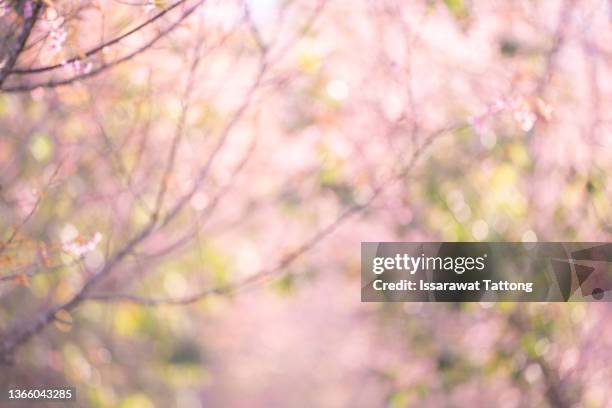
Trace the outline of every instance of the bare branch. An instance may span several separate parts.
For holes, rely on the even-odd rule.
[[[33,8],[31,17],[25,19],[21,33],[16,40],[16,43],[10,51],[4,66],[0,70],[0,89],[4,82],[11,72],[25,46],[35,24],[43,7],[42,2],[36,2]]]

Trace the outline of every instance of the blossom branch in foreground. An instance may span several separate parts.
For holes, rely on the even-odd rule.
[[[71,58],[61,63],[49,65],[48,66],[25,69],[19,69],[19,68],[10,70],[9,74],[13,74],[20,75],[40,73],[62,68],[65,64],[69,64],[92,56],[102,51],[106,48],[114,45],[124,40],[148,26],[182,4],[186,3],[187,0],[180,0],[167,7],[149,19],[121,35],[103,43],[83,53],[83,55]]]
[[[68,85],[72,84],[81,80],[95,76],[107,70],[132,59],[148,50],[159,41],[177,28],[194,12],[202,5],[204,4],[206,0],[199,0],[196,4],[185,10],[179,18],[168,27],[161,31],[150,40],[137,49],[129,53],[110,62],[101,65],[85,72],[78,72],[72,77],[61,79],[51,80],[44,82],[38,82],[31,84],[23,84],[4,87],[0,87],[0,91],[9,92],[24,92],[31,91],[38,88],[51,88]]]

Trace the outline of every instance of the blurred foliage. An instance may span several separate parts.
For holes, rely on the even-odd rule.
[[[612,375],[607,363],[610,351],[606,305],[508,304],[368,304],[359,302],[359,242],[364,241],[606,241],[612,229],[610,173],[610,25],[604,2],[555,0],[493,3],[484,0],[323,2],[291,1],[209,1],[139,55],[120,60],[173,23],[191,2],[177,8],[157,0],[141,4],[63,0],[48,2],[17,68],[59,66],[49,71],[10,75],[1,85],[0,104],[0,344],[25,330],[60,304],[51,322],[16,349],[13,366],[1,366],[0,385],[74,384],[82,407],[322,406],[450,407],[459,406],[604,406]],[[4,1],[0,18],[2,34],[22,29],[24,9]],[[80,298],[78,293],[148,225],[155,227]],[[87,56],[85,52],[158,14],[160,18],[136,34]],[[0,65],[4,62],[9,36],[0,40]],[[87,66],[104,71],[80,78]],[[164,222],[185,196],[181,211]],[[66,86],[46,85],[72,78]],[[78,306],[64,309],[77,296]]]

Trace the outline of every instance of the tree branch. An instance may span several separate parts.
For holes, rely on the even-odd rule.
[[[25,19],[21,33],[18,37],[14,46],[9,54],[5,64],[0,70],[0,88],[11,73],[12,69],[16,63],[25,46],[34,26],[43,7],[42,3],[36,2],[33,8],[31,17]]]

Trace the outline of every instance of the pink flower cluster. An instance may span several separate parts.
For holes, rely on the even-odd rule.
[[[469,118],[469,123],[478,134],[484,134],[488,129],[488,123],[492,117],[505,112],[510,112],[519,126],[524,132],[528,132],[534,127],[537,120],[537,116],[530,107],[529,103],[522,97],[513,97],[506,99],[497,99],[487,107],[484,113]]]
[[[72,240],[63,244],[62,249],[66,252],[74,256],[79,257],[87,253],[95,250],[102,237],[101,233],[96,232],[90,241],[83,242],[78,239]]]
[[[488,129],[487,124],[490,118],[504,111],[507,107],[507,103],[501,99],[496,99],[492,104],[488,105],[484,113],[479,115],[473,116],[468,119],[469,123],[472,127],[476,133],[481,134],[485,133]]]
[[[45,18],[48,29],[49,30],[50,48],[53,53],[59,53],[62,49],[66,40],[67,36],[67,32],[64,28],[64,18],[58,15],[58,13],[53,9],[48,9]]]
[[[93,67],[92,62],[81,62],[81,60],[73,60],[75,61],[66,62],[65,61],[63,65],[69,70],[72,75],[79,75],[86,74],[90,73]]]

